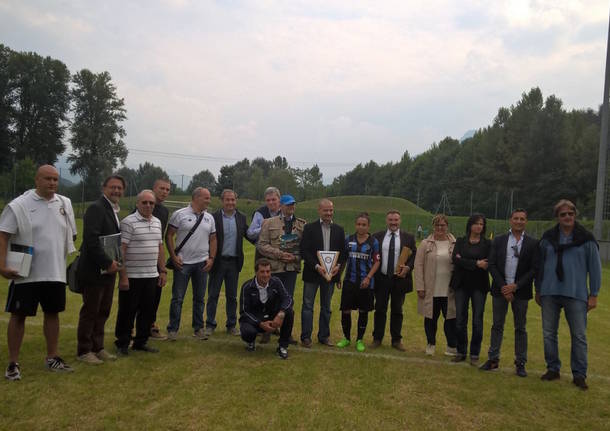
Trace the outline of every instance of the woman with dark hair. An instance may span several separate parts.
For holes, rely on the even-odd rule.
[[[452,362],[460,362],[465,360],[467,355],[468,339],[467,327],[468,322],[469,301],[472,305],[472,333],[470,347],[470,361],[474,366],[478,363],[483,333],[483,317],[486,298],[489,288],[488,263],[487,259],[490,251],[491,241],[485,237],[486,227],[486,220],[483,214],[473,214],[468,220],[466,228],[466,236],[458,239],[453,250],[452,259],[454,266],[454,271],[452,276],[451,285],[455,292],[456,315],[457,353]]]

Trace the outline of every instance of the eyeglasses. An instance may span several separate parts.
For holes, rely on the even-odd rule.
[[[517,245],[510,246],[514,253],[514,257],[519,258],[520,256],[519,250]]]
[[[153,201],[141,201],[141,204],[145,205],[149,205],[154,206],[155,204],[155,202]]]
[[[567,216],[572,217],[575,215],[574,211],[565,211],[567,212],[562,212],[558,214],[560,218],[561,216],[562,218]]]

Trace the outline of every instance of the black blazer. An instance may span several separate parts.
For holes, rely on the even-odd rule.
[[[515,280],[517,287],[515,294],[515,298],[522,299],[532,299],[532,284],[539,266],[538,240],[526,234],[524,237],[518,262]],[[492,283],[491,294],[494,296],[502,296],[501,287],[505,285],[505,265],[508,239],[509,234],[504,234],[495,238],[492,245],[488,261],[488,269],[492,277]]]
[[[103,282],[115,277],[115,275],[101,275],[101,270],[106,269],[112,264],[112,260],[106,255],[101,246],[99,240],[100,236],[119,233],[120,229],[116,219],[114,211],[106,198],[102,196],[88,207],[83,218],[83,241],[80,250],[80,257],[78,269],[78,276],[82,281]]]
[[[242,285],[240,296],[240,322],[246,321],[257,327],[264,320],[271,320],[276,316],[279,311],[287,311],[291,309],[293,305],[293,300],[284,287],[281,281],[275,277],[271,277],[267,289],[268,297],[267,302],[263,304],[260,300],[259,292],[254,278],[247,281]],[[264,314],[268,314],[267,318]]]
[[[317,251],[323,250],[323,240],[321,224],[319,218],[316,222],[307,223],[304,227],[300,247],[301,255],[304,261],[303,274],[302,279],[306,282],[327,282],[316,270],[315,267],[319,262],[317,255]],[[330,231],[330,251],[339,251],[338,265],[340,265],[348,259],[345,250],[345,236],[344,229],[336,223],[332,223]],[[330,282],[335,283],[340,281],[340,273],[337,274]]]
[[[238,272],[242,269],[244,260],[243,245],[243,238],[244,238],[253,243],[247,236],[246,234],[248,227],[246,220],[246,216],[238,210],[235,210],[235,215],[237,231],[237,243],[236,248],[238,263]],[[212,214],[215,222],[217,245],[217,254],[210,272],[213,273],[219,268],[219,262],[222,256],[222,250],[224,238],[223,223],[222,217],[223,219],[221,208]]]
[[[405,232],[402,228],[400,231],[400,238],[401,248],[406,247],[410,248],[412,252],[406,263],[406,264],[410,269],[405,278],[395,277],[396,285],[402,289],[406,293],[413,291],[413,282],[412,275],[416,253],[416,244],[414,236]],[[381,258],[383,259],[383,249],[382,245],[387,229],[374,233],[373,236],[379,243],[379,249]],[[381,273],[381,267],[375,274],[376,280],[375,284],[378,285],[377,279],[379,279],[386,276]]]

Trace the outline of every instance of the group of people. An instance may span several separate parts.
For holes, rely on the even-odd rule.
[[[389,306],[391,347],[405,352],[402,341],[403,309],[406,294],[416,288],[419,313],[423,316],[427,355],[435,355],[437,322],[442,313],[447,347],[445,351],[455,363],[467,360],[478,366],[483,334],[483,316],[487,295],[491,290],[493,322],[488,358],[479,368],[487,372],[498,368],[505,320],[509,304],[513,312],[515,332],[515,369],[517,376],[526,377],[527,345],[526,318],[529,300],[534,297],[542,310],[544,349],[547,368],[542,380],[558,380],[561,366],[557,344],[558,321],[563,307],[572,338],[571,365],[574,385],[586,390],[587,354],[586,326],[587,312],[595,307],[601,283],[601,263],[596,240],[576,219],[576,206],[568,200],[560,200],[553,209],[558,223],[538,240],[526,233],[527,211],[515,208],[510,217],[510,231],[491,240],[486,237],[486,218],[478,213],[468,219],[465,236],[457,239],[450,233],[448,217],[439,213],[432,220],[433,232],[422,240],[418,249],[414,236],[401,229],[401,213],[396,210],[386,211],[386,229],[370,234],[370,216],[364,211],[355,218],[354,233],[349,235],[333,219],[335,206],[329,198],[318,201],[318,219],[309,223],[295,215],[296,199],[272,186],[264,191],[265,204],[255,211],[249,225],[245,214],[237,210],[237,193],[228,189],[221,192],[222,207],[212,214],[207,211],[212,194],[200,186],[193,191],[190,205],[171,214],[163,204],[171,191],[168,179],[157,179],[152,189],[139,192],[134,211],[120,221],[119,201],[125,189],[124,178],[112,174],[102,184],[102,196],[88,207],[83,217],[83,239],[77,264],[77,277],[84,301],[79,314],[77,359],[87,364],[100,364],[129,354],[131,350],[154,353],[159,350],[148,342],[151,337],[173,341],[178,339],[182,306],[190,280],[193,294],[192,321],[193,337],[206,340],[217,329],[216,314],[221,287],[225,286],[227,333],[242,337],[248,351],[256,350],[256,342],[268,343],[272,334],[279,334],[277,356],[287,359],[289,345],[299,343],[293,336],[295,286],[301,271],[303,283],[300,344],[307,348],[312,347],[314,304],[319,290],[320,304],[317,340],[323,346],[345,348],[354,342],[357,352],[365,351],[364,337],[370,311],[374,311],[372,349],[382,345]],[[0,274],[11,281],[6,309],[11,315],[7,330],[9,363],[4,376],[11,381],[22,378],[18,358],[27,316],[34,316],[40,303],[44,314],[44,333],[47,345],[46,366],[51,371],[73,371],[58,353],[59,313],[65,309],[66,257],[73,251],[77,231],[70,200],[56,193],[59,177],[55,168],[46,164],[37,170],[34,188],[8,203],[0,217]],[[167,334],[162,334],[157,321],[157,313],[168,270],[174,271]],[[104,348],[104,328],[111,311],[117,275],[119,292],[114,354]],[[256,245],[255,276],[242,285],[238,300],[238,279],[244,263],[243,240]],[[331,302],[335,288],[340,289],[342,340],[333,344],[330,336]],[[13,258],[26,255],[31,261],[30,269],[16,268]],[[356,337],[352,337],[352,311],[358,311]],[[472,331],[468,345],[468,317],[471,309]],[[208,290],[207,317],[204,321],[206,285]]]

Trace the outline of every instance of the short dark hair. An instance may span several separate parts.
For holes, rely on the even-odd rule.
[[[391,209],[386,212],[386,216],[392,214],[396,214],[400,216],[401,215],[399,210],[395,209]]]
[[[121,181],[122,184],[124,189],[126,188],[126,182],[124,178],[120,175],[116,174],[112,174],[105,179],[102,185],[104,187],[106,187],[109,181],[113,180],[114,179]]]
[[[515,213],[520,212],[525,213],[527,219],[527,211],[523,208],[516,208],[514,209],[513,209],[510,215],[511,219]]]
[[[363,218],[367,220],[370,226],[370,217],[368,213],[369,212],[361,212],[356,216],[355,220],[356,222],[359,218]]]
[[[255,263],[255,272],[257,272],[260,266],[271,266],[271,263],[268,259],[264,258],[259,258]]]

